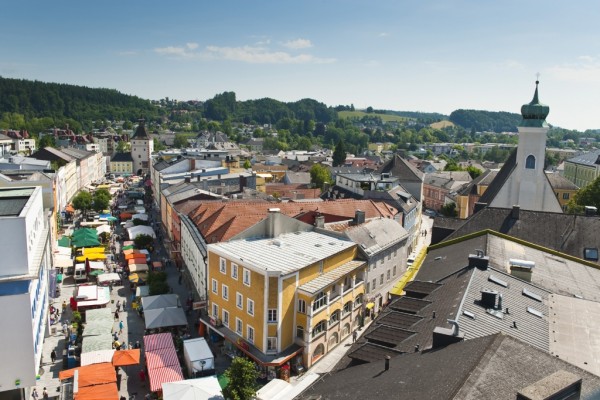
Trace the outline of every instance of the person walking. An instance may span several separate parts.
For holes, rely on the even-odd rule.
[[[33,388],[31,396],[34,400],[38,400],[39,396],[37,392],[37,389],[35,388]]]
[[[122,321],[119,321],[119,335],[121,335],[123,331],[124,325]]]
[[[43,400],[48,400],[49,396],[48,395],[47,389],[45,386],[43,389],[42,396]]]
[[[116,304],[116,311],[119,312],[120,312],[121,304],[120,300],[118,300]]]
[[[115,312],[114,318],[117,320],[119,319],[119,312],[118,310],[116,311]]]
[[[145,383],[146,375],[144,370],[142,368],[139,373],[140,382],[143,384]]]
[[[53,348],[50,355],[52,363],[54,364],[56,359],[56,352]]]
[[[353,344],[354,342],[355,344],[357,337],[357,331],[355,330],[352,335]]]

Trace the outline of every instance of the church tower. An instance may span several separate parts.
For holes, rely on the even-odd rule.
[[[539,102],[538,91],[539,81],[536,81],[536,87],[532,102],[521,106],[522,121],[518,127],[519,137],[517,151],[513,152],[494,180],[490,185],[480,200],[492,207],[511,208],[517,205],[526,210],[562,213],[562,209],[558,201],[544,170],[547,132],[549,128],[546,119],[549,112],[549,107]]]
[[[148,135],[145,128],[145,123],[144,119],[140,119],[136,131],[131,139],[131,153],[133,160],[133,174],[145,175],[150,172],[150,167],[151,155],[153,151],[153,140]]]

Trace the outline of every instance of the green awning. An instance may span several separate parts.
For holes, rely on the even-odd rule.
[[[88,237],[83,237],[81,238],[74,238],[72,242],[75,247],[92,247],[100,245],[100,241],[96,238]]]
[[[58,246],[60,247],[64,247],[69,248],[71,245],[71,240],[69,237],[63,236],[58,241]]]
[[[131,250],[136,248],[132,245],[130,245],[122,247],[122,250]]]

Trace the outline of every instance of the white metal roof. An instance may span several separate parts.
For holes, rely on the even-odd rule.
[[[239,259],[241,264],[247,263],[266,272],[271,271],[281,272],[283,274],[291,273],[345,250],[355,245],[352,241],[337,238],[311,231],[312,232],[298,232],[283,234],[275,238],[248,239],[217,243],[209,245],[209,250],[213,250],[226,256],[232,260]]]

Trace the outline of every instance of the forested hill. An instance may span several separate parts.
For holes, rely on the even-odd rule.
[[[14,79],[0,77],[0,113],[15,113],[24,115],[26,119],[48,117],[57,119],[70,118],[78,121],[85,120],[135,120],[142,116],[149,118],[158,115],[158,109],[148,101],[135,96],[122,94],[116,90],[91,88],[66,84],[48,83],[37,81]]]
[[[496,112],[477,110],[471,110],[459,109],[454,111],[450,115],[449,120],[455,124],[460,126],[468,130],[473,130],[477,132],[487,131],[500,133],[501,132],[517,132],[517,127],[523,118],[520,114],[505,112]]]

